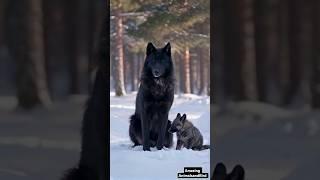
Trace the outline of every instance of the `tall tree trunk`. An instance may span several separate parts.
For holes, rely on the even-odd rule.
[[[184,86],[183,91],[184,89],[184,93],[191,93],[190,76],[190,51],[188,46],[185,47],[184,58],[184,64],[183,62],[184,68],[184,79],[183,77],[184,84],[183,84]]]
[[[41,0],[32,0],[28,1],[19,1],[18,3],[9,1],[9,10],[14,12],[13,16],[10,16],[8,36],[11,38],[9,39],[10,45],[10,51],[17,64],[17,91],[18,107],[25,109],[30,109],[38,105],[43,106],[47,106],[51,104],[51,101],[48,93],[45,68],[44,45],[43,40],[42,17],[42,7]]]
[[[68,45],[68,51],[70,63],[71,86],[70,91],[71,94],[77,94],[86,92],[87,88],[88,72],[88,64],[89,59],[88,44],[89,39],[88,35],[89,27],[88,29],[89,21],[89,11],[87,7],[87,0],[81,0],[77,1],[71,0],[66,2],[66,10],[67,14],[68,40],[69,38]]]
[[[137,53],[133,53],[133,59],[131,61],[131,89],[132,91],[136,91],[137,89],[137,84],[138,80],[137,82],[138,79],[137,74],[138,68],[139,58]]]
[[[199,89],[198,94],[201,95],[204,93],[205,85],[206,82],[205,82],[204,71],[203,71],[205,67],[204,66],[204,62],[203,55],[201,49],[201,48],[198,49],[198,53],[199,67],[200,65],[199,72],[199,77],[200,85]]]
[[[300,54],[299,49],[299,42],[298,38],[299,34],[299,27],[298,22],[300,22],[298,12],[300,7],[298,7],[298,0],[294,0],[292,1],[287,0],[288,9],[289,25],[288,31],[289,41],[289,81],[287,87],[286,87],[284,103],[287,105],[292,104],[297,95],[301,81],[301,70],[299,62],[299,58]]]
[[[196,61],[196,69],[197,75],[196,79],[197,77],[196,82],[196,87],[198,91],[197,90],[197,94],[199,94],[201,87],[201,60],[199,50],[197,50]]]
[[[206,58],[205,52],[206,54],[206,49],[202,48],[199,48],[199,57],[200,69],[199,73],[200,79],[200,84],[199,95],[203,95],[206,94],[207,90],[207,86],[209,86],[208,82],[208,78],[210,78],[209,67],[209,60],[210,59]]]
[[[0,47],[1,49],[4,44],[4,27],[3,29],[4,25],[5,12],[6,8],[5,10],[6,6],[6,0],[0,0]]]
[[[124,76],[125,81],[124,82],[125,88],[128,92],[129,87],[131,83],[130,84],[131,80],[131,76],[130,78],[132,66],[130,65],[132,65],[130,61],[129,63],[129,60],[124,58]],[[124,55],[124,57],[131,57],[132,54],[129,52],[125,52]]]
[[[180,81],[181,75],[180,70],[181,72],[180,62],[177,54],[175,54],[173,55],[174,59],[175,75],[176,80],[175,87],[176,93],[180,93],[180,85],[181,79]]]
[[[89,73],[88,80],[88,90],[91,92],[92,87],[94,82],[92,77],[94,74],[96,67],[98,63],[97,57],[98,55],[98,51],[99,47],[98,46],[99,38],[100,31],[102,26],[103,18],[105,18],[105,10],[106,12],[105,5],[106,1],[87,1],[89,13],[88,18],[89,18],[88,31],[88,36],[87,34],[88,40],[88,53],[89,51],[88,59],[88,75]],[[110,72],[112,76],[112,74],[111,61],[110,63]],[[111,58],[112,54],[110,51],[110,56]],[[106,2],[109,3],[109,1]]]
[[[13,92],[11,86],[12,88],[12,79],[11,81],[12,73],[12,68],[9,64],[9,63],[12,64],[11,60],[9,59],[8,58],[7,49],[7,45],[5,41],[5,36],[6,38],[5,31],[5,26],[6,28],[5,20],[8,18],[6,17],[7,5],[6,7],[7,0],[0,0],[0,93]]]
[[[277,13],[279,10],[279,5],[278,0],[269,0],[261,1],[255,0],[255,40],[256,48],[257,70],[257,82],[258,88],[259,100],[273,103],[278,104],[280,99],[279,95],[279,67],[277,64],[279,61],[279,46],[277,26],[279,24],[278,21]]]
[[[195,93],[196,85],[196,66],[194,58],[190,58],[189,63],[190,61],[190,89],[191,93],[195,94],[193,93]]]
[[[313,33],[312,24],[312,11],[313,7],[312,5],[312,1],[306,1],[302,3],[301,8],[301,15],[301,32],[299,37],[300,39],[300,44],[301,56],[299,57],[299,61],[301,64],[302,71],[301,84],[300,86],[301,90],[301,95],[302,99],[301,100],[302,106],[306,108],[310,108],[311,102],[311,91],[310,87],[311,79],[311,69],[312,69],[311,65],[313,57],[312,54],[313,54],[312,47],[313,40],[312,31]]]
[[[281,104],[284,104],[284,100],[286,95],[287,88],[290,81],[290,71],[289,50],[289,38],[288,34],[289,24],[289,12],[288,14],[289,9],[287,3],[287,1],[280,1],[279,4],[280,4],[279,11],[277,14],[277,16],[279,20],[278,25],[278,29],[279,33],[278,38],[280,42],[279,45],[279,58],[280,60],[278,65],[279,67],[279,81],[280,86],[281,96],[280,101],[281,99]]]
[[[78,68],[78,60],[76,54],[77,48],[76,43],[77,39],[76,41],[77,24],[76,19],[77,19],[76,15],[77,13],[78,5],[76,0],[67,0],[69,1],[65,1],[65,5],[64,10],[66,13],[66,34],[65,38],[67,39],[66,43],[67,49],[66,53],[67,53],[69,65],[68,65],[70,76],[69,74],[70,80],[70,86],[69,93],[72,94],[79,94],[80,91],[79,86]]]
[[[313,33],[312,31],[313,39],[313,53],[312,68],[311,84],[312,100],[312,107],[315,108],[319,109],[320,107],[320,21],[319,23],[320,16],[320,12],[318,8],[319,6],[320,8],[320,1],[316,0],[313,0],[312,18],[313,22]]]
[[[74,44],[75,48],[74,55],[76,62],[75,66],[76,66],[75,82],[76,81],[77,81],[74,93],[87,93],[88,87],[89,74],[88,73],[89,57],[90,55],[88,50],[89,42],[88,32],[89,30],[89,14],[90,12],[88,8],[88,1],[86,0],[79,0],[76,2],[77,6],[75,16],[75,24],[76,28],[75,35],[75,40]]]
[[[137,66],[136,74],[137,88],[139,87],[140,78],[140,74],[142,70],[142,65],[141,65],[143,62],[143,57],[141,52],[137,53],[137,60],[136,64]]]
[[[66,13],[65,4],[63,0],[58,0],[54,1],[43,1],[44,15],[44,24],[43,22],[44,30],[44,36],[45,54],[47,74],[48,84],[49,90],[51,94],[52,98],[59,97],[64,97],[69,95],[70,86],[69,79],[70,78],[66,78],[67,81],[61,81],[61,77],[65,77],[69,75],[69,67],[68,47],[66,42],[67,36],[67,23],[66,19],[67,15]]]
[[[139,55],[139,67],[138,76],[139,80],[138,78],[138,83],[140,83],[140,80],[144,64],[145,60],[145,54],[142,52],[140,52]]]
[[[212,101],[213,96],[211,96],[211,83],[210,85],[211,81],[210,79],[212,78],[211,70],[209,69],[211,69],[210,64],[213,62],[212,59],[208,58],[209,66],[208,65],[207,77],[206,75],[207,79],[207,96],[210,96]]]
[[[178,58],[179,68],[179,87],[181,88],[179,88],[181,93],[184,93],[185,91],[185,72],[184,63],[184,59],[183,55],[177,54],[176,57],[177,60]]]
[[[224,19],[223,23],[224,27],[223,35],[224,42],[223,44],[224,54],[219,57],[223,56],[224,61],[223,62],[223,70],[222,70],[224,86],[224,93],[227,100],[235,101],[243,99],[243,85],[241,75],[241,65],[243,60],[243,55],[239,47],[243,46],[241,37],[243,36],[240,23],[239,17],[242,17],[242,12],[239,12],[239,4],[236,3],[243,3],[236,0],[231,0],[229,1],[223,1],[223,5],[225,8],[223,15]]]
[[[195,91],[194,87],[195,83],[195,66],[193,66],[193,58],[190,58],[190,62],[189,60],[190,66],[189,64],[190,68],[190,93],[192,93],[192,95]]]
[[[244,98],[248,100],[252,100],[253,101],[258,99],[257,90],[256,71],[255,54],[254,32],[253,9],[253,0],[243,0],[242,2],[238,2],[237,6],[240,9],[236,12],[240,13],[238,14],[241,31],[241,43],[239,47],[240,51],[240,55],[239,59],[242,63],[241,70],[241,74],[243,86]]]
[[[309,15],[310,9],[309,2],[302,2],[298,0],[288,1],[289,9],[289,46],[290,70],[290,80],[286,90],[285,104],[289,105],[294,103],[305,104],[309,104],[309,91],[308,78],[307,67],[306,63],[311,60],[311,52],[308,51],[311,49],[311,24]]]
[[[33,65],[34,71],[33,77],[35,82],[35,86],[37,93],[39,103],[43,105],[50,105],[51,101],[49,95],[47,85],[47,76],[45,68],[44,40],[43,24],[42,1],[40,0],[29,0],[28,6],[29,14],[27,23],[28,41],[27,39],[28,45],[28,57]]]
[[[226,38],[225,35],[228,31],[225,28],[226,24],[231,22],[226,22],[225,19],[227,14],[226,10],[227,10],[226,4],[227,2],[223,0],[215,0],[213,4],[214,4],[213,8],[213,18],[211,15],[210,19],[214,26],[210,31],[213,38],[214,43],[209,46],[213,46],[213,48],[210,48],[211,54],[210,60],[208,60],[208,63],[213,62],[212,66],[212,75],[211,79],[213,83],[212,85],[214,88],[214,102],[220,104],[224,102],[227,94],[224,88],[227,84],[231,83],[230,81],[226,81],[226,75],[224,69],[224,64],[226,63],[226,59],[225,52],[230,49],[225,49]],[[230,66],[227,72],[232,75],[232,69]],[[208,73],[210,74],[210,70]],[[210,77],[209,80],[210,82]]]
[[[121,96],[125,95],[124,76],[124,55],[123,46],[124,48],[123,41],[123,24],[121,15],[120,14],[121,12],[118,8],[116,11],[115,9],[116,33],[116,49],[115,64],[114,62],[115,68],[115,72],[114,76],[115,82],[115,90],[116,96]]]

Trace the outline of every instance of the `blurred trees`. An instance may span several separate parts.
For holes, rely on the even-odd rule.
[[[1,49],[9,49],[9,56],[4,56],[5,51],[0,51],[0,61],[3,66],[7,67],[7,72],[14,72],[15,82],[9,81],[8,88],[14,87],[8,95],[16,92],[19,107],[28,109],[37,106],[49,105],[52,99],[63,98],[71,94],[87,93],[90,83],[90,73],[95,63],[94,58],[96,50],[96,44],[103,14],[105,10],[105,4],[104,0],[99,0],[91,1],[87,0],[73,1],[66,1],[60,0],[54,1],[32,0],[28,1],[24,0],[18,2],[6,0],[0,0],[1,9],[0,18],[1,27],[0,34],[0,39]],[[13,67],[9,62],[13,62]]]
[[[27,55],[26,59],[21,62],[20,66],[25,66],[21,68],[21,72],[26,72],[26,74],[22,73],[18,78],[22,81],[18,81],[18,101],[20,106],[24,108],[29,108],[34,106],[37,104],[48,106],[51,102],[48,91],[46,73],[45,69],[44,42],[44,33],[42,24],[43,20],[42,4],[42,0],[29,0],[25,8],[27,11],[26,15],[27,19],[25,22],[27,27],[26,30],[26,35],[27,39],[25,39],[27,44]],[[26,80],[25,77],[31,78]],[[33,87],[30,89],[27,87]]]
[[[23,1],[18,3],[12,1],[8,2],[9,11],[15,9],[17,14],[10,16],[9,30],[12,36],[8,41],[8,45],[10,50],[10,53],[13,57],[16,63],[17,69],[16,80],[17,78],[17,92],[18,106],[20,107],[29,109],[37,105],[49,105],[51,101],[48,93],[45,69],[45,62],[43,44],[42,12],[42,6],[41,1],[34,0],[30,1]]]
[[[144,61],[145,50],[147,42],[153,42],[159,47],[170,41],[173,48],[173,58],[175,66],[177,83],[177,92],[203,94],[207,93],[209,72],[208,68],[209,62],[209,18],[210,10],[209,1],[201,0],[200,1],[192,0],[175,1],[159,0],[143,1],[133,0],[127,1],[115,0],[111,2],[111,40],[111,61],[113,73],[111,75],[112,86],[118,96],[123,94],[122,83],[127,90],[136,90],[142,68]],[[121,17],[123,31],[119,34],[119,21],[118,17]],[[119,52],[123,48],[123,53]]]
[[[214,95],[217,103],[222,103],[227,101],[256,100],[281,105],[320,107],[320,45],[319,24],[320,14],[318,10],[319,4],[317,0],[304,1],[274,0],[216,0],[213,7],[214,15],[211,19],[211,28],[213,28],[213,66]],[[104,9],[104,0],[91,1],[87,0],[73,1],[48,1],[38,0],[17,2],[6,0],[0,0],[0,51],[1,77],[0,86],[11,88],[6,94],[15,92],[19,100],[19,105],[25,108],[40,105],[50,104],[51,99],[62,98],[71,94],[86,93],[90,84],[90,73],[95,63],[94,59],[100,24]],[[209,1],[203,0],[181,0],[177,1],[155,0],[146,1],[134,0],[111,0],[110,32],[111,44],[110,50],[111,86],[119,96],[129,91],[137,90],[140,75],[144,61],[146,44],[150,41],[155,43],[159,47],[170,41],[173,47],[173,57],[176,73],[177,82],[176,87],[177,92],[188,93],[205,94],[209,93],[209,64],[209,33],[210,29],[209,8]],[[16,79],[15,83],[10,79]]]
[[[215,20],[212,22],[215,28],[213,32],[214,48],[214,55],[213,60],[215,68],[214,79],[216,79],[214,96],[216,97],[216,103],[223,103],[227,101],[257,100],[280,105],[299,107],[319,107],[319,22],[319,14],[318,9],[320,6],[318,1],[261,0],[232,0],[228,1],[216,0],[213,6],[213,12]]]
[[[313,52],[312,53],[312,62],[311,67],[312,65],[311,72],[311,85],[312,103],[311,103],[314,108],[320,108],[320,25],[319,21],[320,17],[320,13],[319,9],[320,5],[320,1],[314,0],[313,0],[312,9],[311,14],[312,12],[312,18],[311,18],[313,26],[312,29],[312,48]]]

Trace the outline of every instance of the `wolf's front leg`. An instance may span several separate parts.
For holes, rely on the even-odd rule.
[[[177,143],[176,150],[181,150],[183,143],[181,140],[178,140]]]
[[[150,151],[150,130],[149,125],[150,117],[149,117],[147,112],[144,109],[141,117],[142,132],[143,144],[143,150],[146,151]]]
[[[161,123],[158,133],[158,138],[156,146],[158,150],[161,150],[163,148],[164,144],[164,140],[167,129],[168,117],[168,113],[163,114],[159,115],[159,119],[161,122]]]

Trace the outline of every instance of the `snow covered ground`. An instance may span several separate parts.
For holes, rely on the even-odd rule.
[[[176,135],[174,135],[174,146],[170,149],[160,150],[152,149],[151,152],[146,152],[142,150],[142,146],[132,148],[132,143],[129,138],[128,134],[129,122],[129,117],[134,113],[135,107],[135,101],[136,93],[132,93],[120,98],[114,96],[114,93],[110,93],[110,126],[110,156],[111,160],[110,164],[111,180],[170,180],[177,179],[177,173],[183,172],[184,167],[202,167],[204,173],[209,173],[210,165],[210,150],[200,151],[202,152],[184,149],[180,151],[175,150],[176,142]],[[196,96],[188,94],[189,95],[180,95],[175,97],[174,102],[169,114],[169,119],[172,120],[175,118],[177,113],[186,113],[188,118],[201,132],[204,138],[204,144],[209,144],[210,140],[210,101],[209,97]]]

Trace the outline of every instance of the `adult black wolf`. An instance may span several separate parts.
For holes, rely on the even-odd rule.
[[[129,131],[129,135],[135,146],[143,144],[143,150],[150,151],[150,147],[155,147],[159,150],[163,148],[163,146],[168,147],[172,147],[173,135],[167,131],[172,123],[168,119],[169,111],[173,102],[174,96],[174,70],[171,55],[171,47],[169,42],[164,48],[155,48],[152,43],[148,43],[147,47],[146,58],[142,72],[140,85],[136,100],[136,107],[135,114],[131,116]]]

